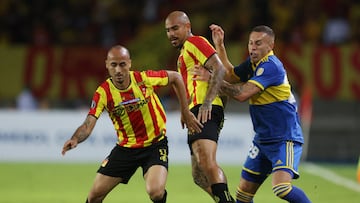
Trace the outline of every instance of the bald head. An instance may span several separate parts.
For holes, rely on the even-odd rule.
[[[130,54],[128,50],[128,49],[123,46],[119,45],[117,45],[113,46],[108,52],[107,57],[108,60],[111,59],[117,58],[130,59]]]
[[[190,23],[190,21],[188,17],[185,12],[181,11],[174,11],[172,12],[167,16],[166,21],[170,20],[171,21],[177,21],[179,23],[185,24]]]
[[[114,45],[108,52],[106,62],[105,60],[106,67],[114,85],[118,88],[121,89],[126,89],[130,84],[130,73],[131,63],[130,54],[128,50],[128,49],[123,46],[119,45]]]
[[[168,38],[173,46],[179,49],[181,48],[188,37],[192,36],[191,29],[191,25],[190,21],[188,17],[184,12],[180,11],[172,11],[167,17],[165,21],[165,27],[167,35]]]

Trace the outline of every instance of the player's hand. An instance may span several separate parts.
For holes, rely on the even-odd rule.
[[[224,30],[219,26],[215,24],[211,24],[209,27],[212,32],[212,36],[213,42],[215,45],[215,46],[219,46],[223,45],[224,41]]]
[[[191,111],[189,111],[185,113],[185,114],[181,116],[181,120],[182,128],[184,129],[185,125],[190,133],[190,134],[199,133],[200,133],[203,127],[203,126],[200,122]]]
[[[195,76],[191,79],[193,80],[200,81],[209,81],[211,77],[211,73],[207,69],[200,65],[196,65],[191,69],[191,73]]]
[[[204,103],[200,106],[197,118],[201,123],[205,123],[209,120],[211,120],[211,116],[212,106],[211,102],[208,102],[204,101]]]
[[[78,143],[77,140],[71,139],[65,142],[63,147],[62,150],[62,155],[65,155],[66,152],[76,147]]]

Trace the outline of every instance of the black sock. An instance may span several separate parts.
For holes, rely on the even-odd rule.
[[[229,191],[228,192],[228,187],[226,183],[218,183],[211,185],[211,189],[214,196],[215,201],[219,203],[233,203],[234,201],[234,200],[231,195]]]
[[[166,203],[167,193],[166,189],[165,192],[161,200],[157,200],[155,201],[153,200],[154,203]]]

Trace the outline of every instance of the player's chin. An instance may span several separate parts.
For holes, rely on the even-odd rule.
[[[258,61],[258,57],[256,55],[251,55],[250,57],[252,63],[253,61],[253,63]]]
[[[176,48],[182,47],[181,46],[178,41],[179,40],[174,40],[172,41],[171,42],[172,46]]]

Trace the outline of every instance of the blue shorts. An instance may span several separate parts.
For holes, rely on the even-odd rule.
[[[295,179],[299,178],[298,167],[301,158],[302,150],[302,144],[297,142],[289,141],[281,141],[283,142],[269,143],[264,143],[260,144],[253,142],[249,150],[249,153],[245,162],[242,173],[242,177],[247,180],[258,183],[262,183],[266,179],[268,175],[277,170],[283,170],[289,172],[293,177]]]

